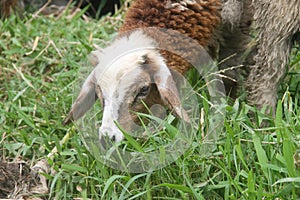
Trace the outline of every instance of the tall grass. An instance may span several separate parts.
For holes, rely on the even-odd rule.
[[[76,198],[91,199],[277,199],[300,199],[300,175],[299,164],[300,130],[299,87],[300,53],[296,48],[291,59],[290,71],[282,84],[276,115],[274,119],[238,100],[231,106],[226,106],[226,117],[221,135],[216,144],[216,148],[208,154],[201,154],[201,144],[202,132],[200,131],[188,150],[180,158],[170,165],[156,171],[134,174],[118,171],[108,167],[94,158],[86,148],[82,141],[77,129],[74,125],[62,126],[61,123],[72,103],[74,85],[77,84],[78,73],[82,66],[86,66],[86,58],[89,52],[94,48],[93,43],[103,47],[115,34],[122,21],[122,15],[118,14],[113,17],[105,17],[98,21],[91,20],[87,23],[81,19],[80,13],[71,19],[65,16],[59,19],[40,16],[30,20],[26,19],[21,21],[13,16],[4,21],[0,21],[0,155],[2,160],[10,161],[23,160],[32,165],[41,159],[46,158],[55,173],[45,174],[50,190],[49,194],[45,195],[44,199],[72,199]],[[260,128],[260,123],[266,119],[270,122],[270,126],[266,128]],[[51,158],[46,157],[56,146],[58,152]],[[68,134],[69,138],[62,144],[61,139]],[[249,117],[249,112],[254,113],[254,117]]]

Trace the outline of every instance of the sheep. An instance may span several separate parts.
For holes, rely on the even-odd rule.
[[[256,47],[257,51],[254,57],[254,63],[249,66],[250,70],[250,74],[246,80],[245,85],[248,95],[248,102],[260,109],[266,106],[267,112],[274,115],[276,106],[278,85],[286,73],[288,61],[293,44],[297,41],[300,45],[300,0],[284,0],[280,1],[274,0],[252,0],[252,2],[254,13],[255,27],[257,31],[256,41],[257,45]]]
[[[281,4],[272,0],[259,1],[255,0],[137,0],[132,3],[125,17],[124,25],[120,29],[117,39],[107,48],[94,54],[96,66],[84,83],[77,99],[63,123],[67,124],[83,116],[99,98],[103,108],[103,117],[101,126],[99,130],[99,138],[107,136],[113,141],[118,142],[123,140],[123,135],[115,123],[115,121],[127,130],[134,124],[137,116],[127,111],[145,112],[142,100],[149,106],[157,103],[166,105],[177,116],[189,121],[187,114],[182,107],[172,75],[172,70],[184,75],[190,69],[191,65],[179,56],[159,49],[162,42],[171,46],[178,42],[178,38],[172,36],[168,42],[156,32],[152,32],[148,27],[154,27],[175,30],[188,37],[193,39],[206,50],[213,59],[221,61],[220,68],[227,69],[234,66],[245,65],[245,71],[235,70],[224,70],[227,77],[223,79],[228,93],[235,97],[237,82],[241,82],[240,78],[244,76],[248,102],[260,108],[267,106],[270,112],[275,109],[277,96],[276,92],[280,80],[284,74],[292,42],[296,40],[300,23],[299,0],[286,0]],[[145,46],[152,48],[139,52],[130,53],[114,62],[108,70],[104,70],[108,63],[120,55],[135,48],[141,48]],[[182,53],[193,56],[193,44],[181,45],[177,50]],[[252,42],[251,31],[254,24],[257,30],[257,44],[252,48],[248,48]],[[129,79],[121,76],[129,73]],[[128,121],[128,115],[132,120]]]
[[[144,101],[149,109],[152,105],[157,104],[165,105],[177,116],[188,122],[189,119],[180,102],[180,98],[172,75],[172,71],[182,74],[186,73],[191,67],[189,63],[178,55],[193,56],[196,61],[197,59],[194,53],[194,47],[201,46],[208,51],[212,57],[216,57],[218,47],[217,43],[214,39],[217,28],[221,22],[220,13],[220,3],[218,0],[196,1],[187,0],[183,1],[141,0],[133,2],[126,14],[123,26],[120,28],[118,37],[112,44],[101,51],[96,51],[94,54],[97,66],[88,77],[84,83],[77,99],[63,123],[67,124],[85,114],[95,102],[98,96],[103,107],[103,116],[102,123],[99,129],[99,137],[101,141],[106,135],[113,141],[118,142],[122,140],[124,136],[115,123],[116,122],[123,128],[128,131],[132,130],[137,118],[135,114],[127,112],[129,111],[140,112],[147,112],[143,103]],[[178,37],[170,31],[153,31],[161,28],[167,30],[174,30],[197,42],[194,44],[188,40]],[[175,46],[177,55],[159,49],[165,49],[161,46]],[[145,49],[138,51],[131,52],[136,49]],[[158,29],[152,29],[148,27],[155,27]],[[164,37],[164,34],[169,35]]]
[[[247,102],[252,105],[260,109],[266,108],[266,113],[274,116],[277,99],[278,86],[285,74],[287,70],[288,59],[290,55],[291,49],[295,42],[299,43],[300,27],[300,0],[285,0],[281,1],[273,0],[223,0],[222,18],[222,37],[225,41],[220,43],[219,60],[222,60],[235,54],[237,55],[221,64],[221,68],[227,68],[236,65],[244,65],[244,71],[238,70],[228,71],[229,76],[241,83],[244,79],[242,86],[245,89]],[[235,81],[228,80],[224,79],[225,84],[228,83],[232,85],[233,95],[236,91],[237,85]],[[251,32],[254,32],[255,38],[252,42]]]

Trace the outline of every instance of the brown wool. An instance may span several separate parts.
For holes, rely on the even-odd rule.
[[[120,30],[120,34],[129,31],[140,28],[155,27],[169,29],[177,31],[186,36],[196,40],[199,44],[210,52],[214,52],[217,50],[212,47],[207,46],[214,38],[214,33],[221,21],[220,14],[221,5],[219,0],[215,0],[197,1],[197,3],[191,4],[186,6],[186,9],[179,9],[176,7],[172,8],[167,6],[167,1],[162,0],[140,1],[136,0],[132,4],[125,17],[125,21]],[[161,53],[166,60],[168,67],[182,74],[186,73],[191,68],[190,64],[177,55],[172,54],[161,50]],[[160,41],[161,36],[147,33],[159,43],[164,43],[164,45],[173,46],[184,42],[181,41],[176,41],[176,37],[169,37],[168,41],[164,40]],[[180,52],[185,53],[190,52],[192,55],[194,52],[189,50],[193,47],[187,45],[183,48],[181,44],[181,48]],[[211,53],[212,57],[217,53]],[[175,0],[170,3],[176,2]]]

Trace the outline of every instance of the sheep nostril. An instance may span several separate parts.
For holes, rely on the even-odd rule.
[[[114,142],[116,141],[116,138],[114,134],[111,139],[113,143]]]

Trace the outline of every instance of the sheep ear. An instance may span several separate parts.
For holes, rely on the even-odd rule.
[[[63,125],[69,124],[71,121],[76,120],[83,116],[94,104],[97,98],[96,89],[96,85],[93,72],[92,72],[85,81],[78,96],[69,113],[63,122]]]
[[[157,87],[162,100],[174,114],[178,117],[182,118],[185,122],[190,122],[189,115],[188,117],[187,113],[182,106],[178,91],[175,82],[171,73],[169,70],[159,70],[154,76],[154,80]]]

